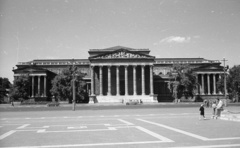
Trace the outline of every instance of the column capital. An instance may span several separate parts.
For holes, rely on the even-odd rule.
[[[132,65],[133,68],[134,66],[134,68],[138,66],[136,65]]]

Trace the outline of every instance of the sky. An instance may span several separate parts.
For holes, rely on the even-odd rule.
[[[221,60],[225,57],[227,61],[226,65],[232,66],[240,64],[240,0],[0,0],[0,77],[7,77],[12,83],[13,79],[13,74],[12,70],[18,62],[25,62],[37,59],[85,59],[89,58],[88,49],[99,49],[117,46],[121,46],[135,48],[147,48],[151,50],[150,54],[158,58],[203,58],[211,60]]]

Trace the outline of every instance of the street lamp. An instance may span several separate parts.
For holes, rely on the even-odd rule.
[[[226,82],[226,71],[225,62],[228,61],[224,58],[223,57],[224,70],[224,95],[226,100],[227,93]]]
[[[73,95],[72,106],[73,104],[72,109],[74,112],[75,110],[76,102],[76,98],[75,85],[75,75],[72,81],[73,91]]]
[[[74,71],[73,70],[72,79],[73,95],[72,106],[72,110],[75,111],[76,101],[76,96],[75,83],[75,79],[76,81],[75,75],[76,75]],[[73,68],[75,63],[74,64],[74,59],[71,60],[73,61],[69,62],[72,64],[72,68]]]
[[[176,79],[178,74],[176,70],[175,70],[171,72],[171,76],[174,77],[173,90],[173,94],[175,101],[175,103],[179,102],[177,100],[177,84]]]
[[[222,59],[224,66],[223,71],[224,69],[224,96],[225,102],[225,106],[227,106],[227,89],[226,86],[227,88],[226,83],[226,70],[227,68],[225,66],[225,62],[228,61],[224,58],[226,57],[223,57],[223,61]]]

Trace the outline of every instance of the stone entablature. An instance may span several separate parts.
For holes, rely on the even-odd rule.
[[[156,58],[155,60],[155,64],[205,64],[203,63],[207,64],[210,63],[208,64],[216,63],[214,64],[218,63],[222,63],[218,60],[209,60],[202,58]]]
[[[58,59],[56,60],[35,60],[27,62],[18,62],[17,66],[26,65],[57,65],[55,66],[60,65],[58,66],[64,65],[62,66],[69,65],[73,65],[71,64],[78,65],[89,65],[90,63],[88,59]]]

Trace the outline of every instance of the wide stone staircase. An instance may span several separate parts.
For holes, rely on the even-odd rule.
[[[143,95],[129,96],[124,96],[118,95],[120,96],[97,96],[96,99],[96,103],[102,103],[106,102],[113,103],[124,103],[129,101],[130,100],[137,100],[141,101],[140,100],[144,103],[145,102],[156,102],[157,104],[157,99],[156,99],[152,96],[147,95]]]
[[[235,121],[240,122],[240,112],[233,112],[226,110],[225,110],[221,112],[221,115],[219,119],[226,120]]]

